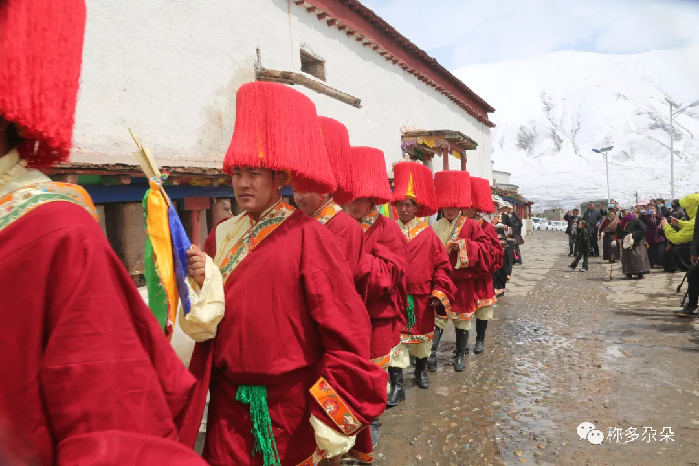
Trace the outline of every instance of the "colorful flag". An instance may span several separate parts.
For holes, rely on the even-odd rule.
[[[149,306],[166,334],[170,339],[176,321],[178,304],[181,300],[185,316],[189,313],[191,307],[185,282],[186,278],[186,252],[191,246],[177,213],[156,181],[152,178],[143,200],[146,229],[145,256],[145,275]]]

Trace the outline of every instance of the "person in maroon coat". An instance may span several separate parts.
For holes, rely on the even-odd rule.
[[[475,220],[469,218],[462,212],[472,205],[471,179],[469,173],[464,171],[442,171],[435,174],[435,186],[439,206],[445,210],[445,217],[435,224],[435,231],[447,249],[453,269],[452,278],[456,287],[455,299],[445,316],[437,316],[435,336],[433,343],[430,368],[436,369],[436,354],[442,332],[449,320],[452,320],[456,331],[456,357],[454,363],[454,371],[465,371],[465,355],[468,351],[468,341],[472,318],[479,304],[478,287],[480,278],[497,262],[501,249]]]
[[[301,93],[279,83],[247,83],[238,90],[234,135],[224,162],[224,171],[231,174],[235,196],[244,213],[218,224],[206,240],[204,251],[189,250],[188,271],[192,309],[185,319],[180,313],[180,327],[197,341],[189,367],[198,381],[184,417],[179,418],[183,443],[194,445],[209,390],[210,400],[203,457],[211,465],[259,466],[263,465],[312,466],[325,456],[336,460],[353,446],[358,434],[385,409],[387,374],[370,361],[370,322],[364,304],[355,289],[353,274],[333,234],[323,225],[284,202],[279,191],[291,175],[294,185],[304,192],[332,192],[336,184],[328,163],[313,102]]]
[[[48,167],[68,160],[72,145],[73,127],[82,56],[86,11],[84,0],[0,0],[0,277],[2,289],[0,352],[4,357],[0,370],[0,462],[4,465],[182,465],[205,465],[197,454],[180,444],[174,419],[181,411],[195,381],[180,361],[100,228],[95,207],[86,191],[77,185],[52,181],[35,167]]]
[[[406,277],[408,298],[408,307],[406,311],[408,323],[401,331],[402,349],[398,359],[389,370],[390,373],[397,372],[398,384],[393,385],[387,401],[389,406],[397,404],[404,391],[402,369],[409,367],[409,354],[416,358],[414,374],[419,388],[427,389],[429,385],[427,374],[427,362],[430,354],[435,327],[435,312],[444,313],[444,308],[449,308],[452,301],[455,289],[451,278],[452,270],[446,250],[432,228],[424,218],[437,212],[437,204],[432,171],[420,162],[402,162],[394,165],[394,193],[393,202],[398,214],[398,223],[408,242],[408,269]]]
[[[351,161],[349,135],[346,127],[336,120],[325,117],[318,117],[321,128],[329,162],[337,183],[337,188],[333,194],[325,194],[305,192],[298,189],[294,189],[294,200],[296,204],[305,214],[314,218],[324,225],[332,232],[344,254],[352,272],[355,273],[364,248],[364,235],[362,229],[356,221],[343,211],[340,205],[349,201],[353,198],[348,192],[351,174]]]
[[[365,236],[364,251],[355,274],[357,289],[364,300],[371,322],[371,359],[377,365],[385,369],[389,368],[400,350],[401,330],[407,323],[405,312],[407,305],[406,279],[408,248],[407,240],[396,222],[380,214],[376,206],[386,203],[392,198],[383,153],[377,149],[366,147],[352,147],[352,186],[350,190],[355,198],[345,205],[347,212],[360,224]],[[371,437],[364,431],[358,435],[355,447],[349,454],[365,463],[373,462],[373,447],[378,441],[380,424],[377,419],[372,425]],[[397,383],[395,375],[391,373],[391,386]]]

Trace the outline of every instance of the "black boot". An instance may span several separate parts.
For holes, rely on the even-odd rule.
[[[370,425],[370,434],[373,448],[376,448],[380,438],[380,428],[382,425],[378,418],[377,417]]]
[[[430,356],[427,363],[427,369],[431,372],[437,372],[437,366],[436,355],[441,338],[443,333],[443,329],[436,327],[434,332],[434,336]]]
[[[389,367],[388,372],[389,372],[391,389],[387,399],[387,407],[396,407],[400,402],[405,400],[405,392],[402,369],[398,368]]]
[[[415,375],[416,381],[417,386],[422,389],[428,389],[429,385],[429,381],[427,375],[427,358],[417,358],[416,363],[414,375]]]
[[[456,355],[454,365],[454,369],[457,373],[465,370],[465,356],[467,348],[469,333],[467,330],[456,329]]]
[[[476,344],[474,348],[474,354],[480,354],[484,352],[484,342],[487,325],[488,321],[484,320],[476,319],[476,330],[477,334],[476,339]]]

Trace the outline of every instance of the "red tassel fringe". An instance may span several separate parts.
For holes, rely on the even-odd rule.
[[[352,165],[352,185],[348,192],[352,193],[353,199],[367,197],[373,199],[375,204],[381,205],[389,202],[392,198],[392,194],[388,180],[384,155],[381,150],[369,147],[351,147]]]
[[[333,195],[333,200],[342,206],[353,199],[350,190],[352,185],[351,156],[348,130],[343,124],[338,121],[331,118],[321,116],[319,119],[328,158],[333,174],[337,183],[337,188]]]
[[[473,205],[479,212],[488,213],[493,213],[495,210],[492,200],[491,188],[488,180],[486,179],[475,177],[471,177],[472,189]]]
[[[411,176],[412,174],[413,189],[418,207],[416,213],[417,217],[426,217],[435,214],[438,210],[437,200],[434,188],[434,181],[432,171],[426,166],[421,163],[415,162],[399,162],[393,166],[394,182],[393,198],[392,203],[406,199],[406,194],[408,189]]]
[[[287,170],[292,172],[294,188],[302,192],[328,193],[335,190],[336,184],[328,162],[319,121],[314,103],[302,93],[282,84],[263,82],[254,82],[245,84],[239,88],[236,98],[236,119],[233,136],[224,161],[223,170],[229,174],[235,166],[259,167],[276,170]]]
[[[465,171],[455,170],[443,171],[435,173],[435,188],[438,204],[440,208],[447,207],[453,207],[466,208],[472,206],[471,187],[471,178],[469,173]]]
[[[1,0],[0,5],[0,114],[7,120],[16,124],[24,142],[18,148],[20,155],[32,166],[48,166],[68,160],[72,142],[75,112],[81,65],[86,13],[84,0]]]

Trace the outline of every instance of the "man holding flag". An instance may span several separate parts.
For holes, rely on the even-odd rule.
[[[0,275],[3,285],[1,315],[4,337],[0,342],[0,351],[6,357],[0,372],[0,433],[10,437],[2,454],[16,459],[19,464],[65,465],[121,464],[126,465],[203,465],[199,456],[177,442],[178,433],[173,420],[185,403],[194,381],[181,364],[96,221],[96,211],[87,193],[79,186],[54,182],[30,166],[47,167],[67,160],[71,146],[86,14],[83,0],[4,0],[0,2]]]
[[[336,185],[330,170],[313,101],[299,92],[281,84],[256,82],[243,85],[236,95],[236,119],[233,137],[224,162],[224,171],[230,173],[237,202],[246,213],[218,224],[208,237],[203,253],[193,247],[189,254],[191,312],[179,318],[183,330],[197,341],[189,368],[198,380],[187,414],[181,419],[183,443],[194,445],[209,390],[210,398],[204,459],[213,466],[233,465],[314,465],[324,457],[337,457],[353,447],[356,435],[384,410],[386,398],[386,374],[369,360],[370,325],[366,310],[356,291],[350,269],[330,230],[284,202],[279,191],[291,176],[295,187],[304,192],[331,193]]]

